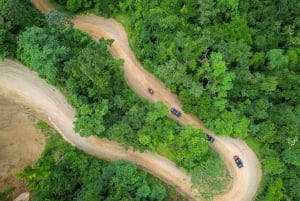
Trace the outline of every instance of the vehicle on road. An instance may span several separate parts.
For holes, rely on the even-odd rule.
[[[148,92],[151,94],[154,94],[154,90],[152,88],[148,88]]]
[[[181,112],[172,107],[170,111],[171,111],[171,113],[178,117],[182,116],[181,115]]]
[[[210,135],[206,133],[205,135],[208,142],[209,141],[211,143],[213,143],[215,140],[215,138]]]
[[[244,167],[243,163],[239,156],[235,155],[233,158],[237,166],[240,168]]]

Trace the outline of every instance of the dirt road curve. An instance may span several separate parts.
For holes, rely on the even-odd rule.
[[[24,68],[19,64],[9,60],[0,63],[0,95],[13,99],[19,103],[30,107],[35,110],[37,115],[52,124],[61,134],[64,138],[72,144],[85,151],[98,157],[110,160],[114,160],[122,158],[135,163],[142,168],[175,186],[190,199],[193,199],[195,192],[191,192],[190,187],[190,177],[186,175],[184,171],[177,168],[173,163],[166,159],[159,156],[148,153],[138,153],[130,151],[126,151],[116,143],[105,140],[100,140],[94,137],[87,138],[82,138],[74,133],[72,123],[74,120],[75,111],[71,106],[67,104],[63,96],[54,88],[48,85],[37,77],[36,74]],[[182,108],[176,96],[166,89],[164,85],[154,77],[142,68],[136,60],[129,47],[126,33],[120,24],[110,19],[109,20],[92,15],[87,16],[79,16],[73,19],[75,27],[91,35],[96,39],[101,37],[114,39],[115,41],[111,47],[111,51],[114,56],[125,60],[124,66],[124,70],[127,82],[137,94],[152,101],[160,100],[170,107]],[[231,185],[227,192],[214,200],[235,201],[248,201],[253,199],[260,182],[261,176],[260,165],[255,155],[247,145],[241,140],[224,137],[217,137],[213,147],[222,157],[233,178]],[[199,128],[203,129],[212,135],[214,133],[204,128],[200,121],[191,115],[183,114],[179,120],[181,124],[192,124]],[[33,0],[35,6],[44,12],[50,9],[51,5],[46,0]],[[243,160],[245,167],[241,169],[237,168],[232,158],[237,153]],[[147,93],[147,87],[152,87],[156,93],[152,96]]]
[[[148,153],[140,153],[126,150],[116,143],[106,140],[101,140],[95,137],[83,138],[76,134],[73,129],[73,122],[75,119],[75,111],[66,101],[63,95],[57,90],[39,78],[36,74],[20,64],[10,60],[3,61],[0,61],[0,96],[7,98],[17,103],[31,108],[32,111],[37,117],[46,121],[55,128],[63,137],[68,142],[88,153],[104,159],[111,160],[124,159],[135,163],[142,168],[171,184],[178,184],[178,188],[180,191],[188,196],[193,195],[190,191],[190,179],[183,170],[176,168],[175,164],[165,158]]]

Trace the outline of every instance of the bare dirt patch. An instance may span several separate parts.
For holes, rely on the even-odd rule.
[[[21,193],[27,191],[26,183],[22,180],[15,177],[14,174],[15,172],[20,171],[27,165],[33,166],[36,160],[41,153],[45,145],[45,138],[38,128],[34,127],[34,118],[30,114],[26,113],[26,109],[7,101],[6,99],[0,97],[0,170],[0,191],[4,191],[8,187],[12,186],[16,187],[11,197],[13,198],[17,197]]]

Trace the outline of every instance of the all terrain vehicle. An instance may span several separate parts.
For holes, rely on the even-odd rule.
[[[213,143],[215,141],[214,137],[213,137],[210,135],[206,133],[205,135],[208,142],[209,141],[211,143]]]
[[[152,88],[148,88],[148,91],[151,95],[154,94],[154,90]]]
[[[241,159],[240,160],[239,156],[235,155],[233,158],[236,164],[239,168],[242,168],[244,166]]]
[[[170,111],[171,111],[171,113],[178,117],[182,116],[181,115],[181,112],[172,107]]]

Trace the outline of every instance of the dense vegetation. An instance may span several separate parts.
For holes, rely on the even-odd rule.
[[[178,94],[186,112],[193,113],[203,120],[208,127],[220,134],[244,138],[255,149],[263,164],[264,180],[257,200],[300,200],[300,165],[299,155],[300,149],[299,137],[300,117],[300,22],[300,2],[296,0],[287,1],[283,0],[268,1],[232,0],[213,1],[209,0],[192,0],[138,1],[124,0],[109,4],[110,1],[102,0],[104,4],[109,5],[110,13],[125,24],[128,31],[131,45],[138,58],[148,70],[158,77],[174,92]],[[102,15],[107,15],[108,9],[103,13],[101,9],[97,9],[97,2],[88,4],[84,1],[56,0],[70,12],[79,12],[87,10]]]
[[[37,26],[43,25],[44,21],[45,23],[43,16],[38,10],[34,9],[29,1],[18,0],[8,1],[1,0],[0,3],[0,58],[9,57],[15,57],[17,37],[19,33],[23,31],[27,27],[29,27],[35,24]]]
[[[114,59],[107,50],[107,46],[112,42],[101,40],[97,43],[93,41],[90,37],[71,27],[56,27],[47,26],[42,28],[33,26],[27,29],[19,35],[17,54],[18,58],[37,72],[51,83],[63,89],[67,95],[68,99],[76,108],[78,112],[75,124],[75,128],[82,136],[96,135],[100,137],[105,137],[119,142],[125,146],[131,146],[141,151],[147,150],[156,151],[158,147],[164,147],[169,153],[173,153],[171,157],[176,161],[178,165],[185,167],[188,170],[192,170],[203,158],[207,157],[208,149],[208,143],[203,136],[201,131],[189,126],[182,127],[167,117],[168,109],[161,103],[150,104],[136,96],[126,84],[120,68],[122,62]],[[52,12],[47,15],[57,15],[57,12]],[[56,19],[46,16],[48,22],[49,19]]]
[[[77,109],[77,119],[75,123],[76,130],[83,136],[95,135],[116,141],[127,147],[131,146],[140,151],[148,150],[162,154],[174,161],[179,166],[183,167],[192,174],[199,184],[210,182],[211,186],[208,192],[201,190],[206,197],[210,197],[222,191],[226,185],[228,176],[220,158],[208,148],[208,144],[201,131],[189,126],[182,127],[167,117],[168,109],[160,102],[150,104],[136,96],[126,84],[121,69],[122,61],[114,59],[106,48],[113,41],[103,41],[95,42],[88,36],[79,31],[72,28],[72,23],[61,13],[53,11],[46,14],[46,19],[40,18],[39,23],[17,30],[17,51],[11,53],[49,82],[62,90],[68,99]],[[199,174],[200,169],[205,173],[212,169],[220,170],[209,174]],[[7,18],[8,23],[14,24],[17,19],[13,18]],[[22,8],[23,2],[14,1],[14,5]],[[207,168],[198,168],[207,161]],[[5,7],[8,3],[3,2],[0,8]],[[75,181],[69,185],[78,185]],[[216,160],[215,164],[208,161]],[[31,15],[34,15],[36,11],[32,11]],[[55,183],[49,183],[49,187]],[[37,185],[33,189],[38,190]],[[8,43],[4,41],[4,46]]]
[[[29,188],[34,190],[34,194],[33,201],[71,201],[92,201],[101,200],[105,201],[138,200],[161,201],[170,196],[174,196],[174,190],[168,189],[160,182],[157,179],[146,173],[137,169],[135,165],[126,163],[123,161],[118,161],[110,163],[92,157],[73,147],[68,143],[61,139],[59,135],[52,130],[43,122],[39,122],[39,127],[49,136],[47,145],[41,156],[36,163],[34,168],[26,167],[23,172],[17,174],[20,178],[25,178],[29,185]]]

